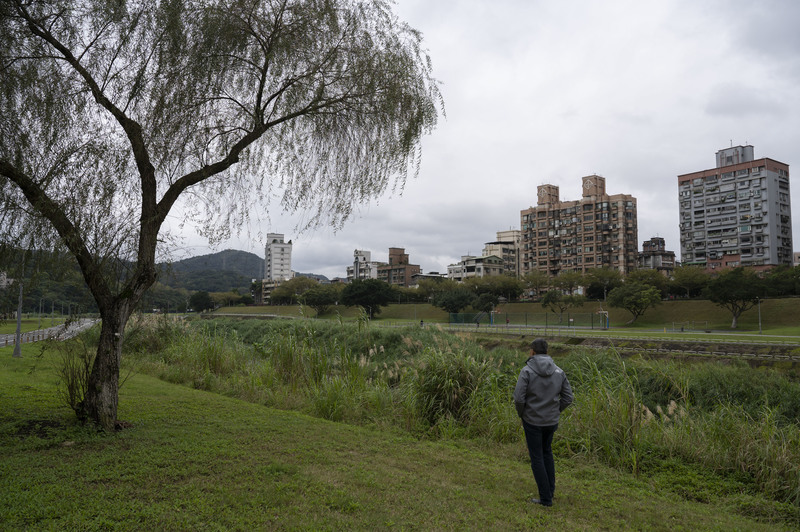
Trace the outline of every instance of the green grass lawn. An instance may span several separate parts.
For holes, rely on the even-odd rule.
[[[71,412],[59,402],[53,368],[47,354],[39,359],[36,346],[23,346],[23,359],[11,359],[11,349],[0,350],[0,530],[343,530],[530,530],[534,529],[723,530],[778,530],[790,527],[756,521],[747,515],[767,517],[774,504],[749,494],[725,489],[725,483],[699,472],[654,474],[641,479],[582,459],[557,459],[558,487],[554,508],[543,508],[526,502],[536,492],[523,444],[482,444],[472,441],[420,441],[398,431],[334,423],[174,385],[141,375],[131,377],[121,390],[119,417],[132,425],[116,434],[102,435],[76,425]]]

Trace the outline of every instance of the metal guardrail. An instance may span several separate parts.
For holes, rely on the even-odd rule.
[[[65,340],[73,337],[97,323],[99,319],[82,319],[66,325],[61,325],[54,327],[25,332],[20,334],[20,343],[22,344],[48,340]],[[0,347],[8,347],[16,345],[16,333],[0,335]]]

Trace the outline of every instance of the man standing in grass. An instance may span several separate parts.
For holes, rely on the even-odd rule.
[[[519,376],[513,395],[517,411],[522,421],[531,462],[531,467],[539,492],[539,498],[533,498],[531,502],[551,507],[555,488],[555,469],[552,451],[552,440],[558,425],[560,413],[573,402],[573,393],[566,375],[562,369],[558,367],[547,353],[548,347],[546,340],[539,338],[531,343],[529,357]]]

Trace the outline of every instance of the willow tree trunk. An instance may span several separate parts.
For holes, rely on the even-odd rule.
[[[117,416],[120,364],[124,329],[130,315],[128,304],[114,304],[111,309],[101,312],[102,323],[99,342],[96,355],[89,378],[86,393],[83,404],[83,415],[105,430],[114,430],[116,426]]]

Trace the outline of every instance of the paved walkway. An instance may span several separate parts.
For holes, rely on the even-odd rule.
[[[21,334],[20,343],[23,344],[51,339],[60,340],[65,340],[73,337],[97,323],[100,319],[86,318],[73,321],[67,324],[62,324],[58,326],[26,332]],[[6,347],[15,345],[16,341],[16,333],[0,335],[0,347]]]

